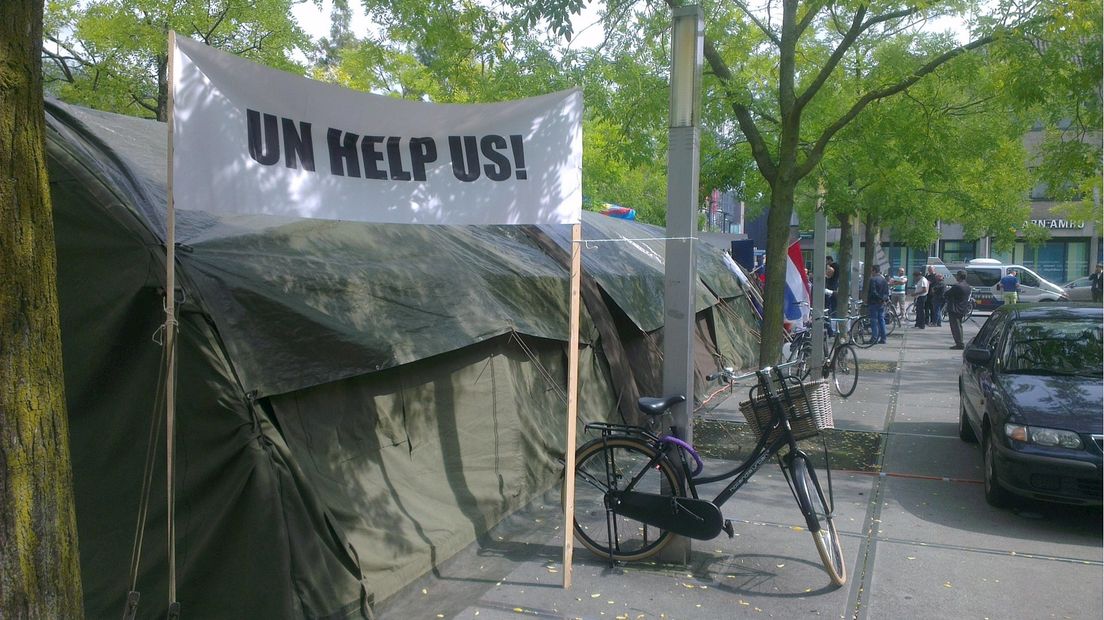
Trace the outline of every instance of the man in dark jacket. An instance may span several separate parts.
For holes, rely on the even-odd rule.
[[[889,290],[887,281],[880,273],[879,265],[872,265],[867,302],[868,314],[871,324],[871,336],[874,343],[886,344],[886,329],[884,305],[889,298]]]
[[[839,280],[839,267],[834,261],[833,256],[827,256],[825,270],[825,288],[830,292],[826,297],[825,302],[829,317],[836,317],[836,296]]]
[[[945,301],[946,286],[941,275],[935,270],[934,266],[928,265],[928,274],[924,277],[929,281],[929,291],[927,299],[928,311],[928,324],[937,327],[941,327],[942,312]]]
[[[967,273],[961,270],[955,274],[956,283],[949,288],[946,293],[946,301],[948,305],[948,313],[950,328],[955,344],[949,348],[959,350],[964,349],[962,334],[962,322],[965,316],[969,311],[969,298],[972,292],[970,285],[966,281]]]
[[[1095,302],[1100,303],[1104,300],[1104,264],[1099,264],[1098,262],[1095,272],[1090,275],[1092,300]]]

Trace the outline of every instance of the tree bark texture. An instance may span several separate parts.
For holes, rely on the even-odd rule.
[[[783,289],[786,285],[786,267],[788,259],[787,251],[790,239],[790,220],[793,213],[795,182],[785,180],[777,183],[772,187],[771,200],[767,226],[766,271],[764,298],[764,315],[762,324],[759,363],[761,367],[776,364],[780,359],[784,328],[783,322],[784,296]]]
[[[849,212],[838,215],[840,231],[840,237],[837,261],[840,277],[837,290],[835,310],[839,318],[849,316],[850,310],[848,303],[850,296],[853,235],[852,216]]]
[[[44,118],[41,63],[43,0],[1,0],[0,5],[0,617],[7,619],[62,619],[83,617],[83,608],[63,377],[56,282],[56,260],[44,145]]]
[[[871,269],[875,263],[877,255],[877,249],[880,242],[880,226],[874,217],[868,213],[864,220],[864,251],[863,288],[860,294],[861,298],[864,302],[868,298]]]

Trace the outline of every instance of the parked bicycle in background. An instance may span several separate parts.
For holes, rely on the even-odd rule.
[[[826,331],[824,342],[824,359],[819,375],[821,380],[831,378],[831,382],[840,396],[846,398],[853,393],[857,385],[859,371],[857,354],[854,347],[848,339],[854,331],[854,322],[860,317],[851,317],[844,319],[830,319],[826,317],[814,318],[811,328],[795,334],[787,359],[790,374],[804,381],[812,374],[809,362],[812,351],[812,331],[818,323],[825,326],[830,325],[834,328]],[[829,341],[828,333],[834,334]],[[846,326],[852,322],[851,330]]]

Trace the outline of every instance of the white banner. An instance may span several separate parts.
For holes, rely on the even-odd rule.
[[[492,104],[448,105],[414,102],[359,92],[277,71],[213,49],[183,37],[175,37],[173,85],[173,192],[175,208],[239,214],[273,214],[312,218],[397,223],[444,224],[560,224],[581,221],[581,93],[575,89],[529,99]]]

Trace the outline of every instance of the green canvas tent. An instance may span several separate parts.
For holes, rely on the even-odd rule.
[[[177,597],[186,616],[198,618],[370,618],[372,606],[471,543],[507,514],[557,484],[564,444],[568,284],[566,228],[405,226],[177,212],[179,314],[176,460]],[[159,123],[49,102],[47,148],[57,241],[62,335],[86,613],[93,618],[122,615],[134,565],[140,617],[164,617],[168,599],[167,520],[161,394],[165,208],[166,128]],[[663,230],[588,213],[584,219],[584,307],[579,408],[581,421],[632,417],[635,397],[659,390],[662,343]],[[698,246],[697,377],[714,370],[720,357],[739,368],[752,364],[758,327],[740,285],[712,249]],[[139,520],[143,479],[153,480],[147,515]],[[136,524],[145,523],[141,552],[134,557]],[[153,471],[146,470],[148,445],[154,445]]]

